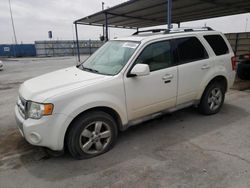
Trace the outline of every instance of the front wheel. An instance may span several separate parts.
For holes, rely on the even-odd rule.
[[[208,86],[204,92],[199,105],[199,110],[202,114],[209,115],[215,114],[219,112],[224,102],[225,94],[225,88],[222,84],[218,82],[214,82],[209,85]]]
[[[98,111],[90,112],[83,115],[73,122],[69,131],[67,139],[67,146],[70,153],[74,158],[79,159],[84,159],[94,157],[101,154],[106,152],[111,149],[114,145],[117,137],[117,126],[112,116],[104,112]]]

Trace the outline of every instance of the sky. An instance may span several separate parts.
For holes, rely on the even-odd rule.
[[[105,2],[105,7],[111,7],[126,1],[127,0],[52,0],[11,0],[12,9],[17,39],[18,43],[33,43],[37,40],[48,40],[48,31],[53,31],[53,40],[71,40],[75,38],[73,23],[74,20],[87,16],[96,12],[101,11],[101,1]],[[213,29],[221,31],[225,33],[250,31],[250,13],[238,15],[197,21],[191,22],[181,23],[182,27],[202,26],[206,25],[212,27]],[[0,44],[4,44],[12,43],[14,40],[9,8],[9,0],[0,0]],[[98,39],[102,32],[102,28],[90,26],[79,26],[79,39]],[[132,34],[134,30],[110,29],[110,38],[125,36]]]

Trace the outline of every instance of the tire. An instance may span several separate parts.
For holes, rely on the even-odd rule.
[[[101,111],[93,111],[82,115],[73,122],[68,133],[66,142],[67,144],[67,148],[72,157],[76,159],[85,159],[94,157],[104,153],[110,150],[114,145],[116,141],[118,132],[116,123],[113,117],[106,113]]]
[[[213,82],[208,85],[203,94],[199,105],[199,112],[205,115],[210,115],[215,114],[219,112],[224,102],[226,89],[225,85],[220,82]]]

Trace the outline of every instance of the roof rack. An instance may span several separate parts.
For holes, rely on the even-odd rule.
[[[177,28],[168,30],[170,29],[154,29],[148,30],[138,31],[132,34],[133,35],[137,35],[141,33],[145,33],[150,32],[155,33],[164,32],[164,34],[178,33],[185,32],[201,31],[212,31],[214,30],[210,27],[200,27],[192,28],[185,27],[181,28]]]
[[[141,33],[151,32],[154,33],[164,32],[168,32],[170,30],[166,29],[150,29],[152,30],[147,30],[137,31],[131,35],[137,35]]]
[[[194,28],[190,27],[179,27],[181,28],[177,28],[169,30],[169,33],[176,32],[186,32],[201,31],[212,31],[214,30],[210,27],[192,27]]]

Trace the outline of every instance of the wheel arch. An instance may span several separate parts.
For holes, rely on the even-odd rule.
[[[65,142],[66,142],[70,128],[71,128],[74,121],[75,121],[83,115],[90,112],[97,111],[101,111],[106,113],[113,117],[115,121],[116,122],[118,127],[116,128],[120,131],[121,131],[125,129],[122,123],[121,117],[120,116],[118,112],[112,108],[111,107],[103,106],[99,106],[97,107],[93,107],[89,109],[85,110],[80,113],[75,117],[73,119],[69,124],[66,130],[64,137],[64,147],[66,146]]]
[[[204,86],[203,88],[199,94],[197,98],[198,99],[200,100],[202,97],[205,91],[209,85],[215,82],[218,82],[224,85],[225,89],[225,93],[228,89],[228,81],[226,77],[227,76],[222,75],[218,75],[214,77],[205,84],[205,88]]]

